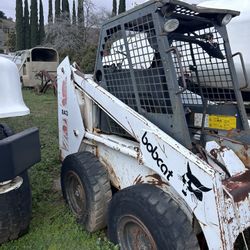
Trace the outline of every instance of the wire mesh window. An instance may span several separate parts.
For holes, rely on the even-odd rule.
[[[213,102],[222,103],[236,101],[233,88],[233,84],[227,59],[226,58],[226,53],[223,39],[217,31],[213,28],[207,28],[191,34],[183,34],[181,41],[177,39],[172,41],[172,46],[176,46],[181,55],[182,65],[184,69],[185,79],[187,83],[187,90],[182,95],[183,104],[202,104],[203,98],[209,100],[211,105]],[[173,59],[177,74],[180,86],[182,89],[181,82],[182,82],[179,65],[176,57],[173,53]],[[218,55],[211,55],[205,48],[210,46],[214,46],[214,49],[219,51]],[[191,41],[183,41],[183,37],[187,40],[188,39]]]
[[[107,35],[105,38],[105,42],[103,45],[102,58],[102,62],[104,71],[104,75],[108,91],[116,96],[116,97],[124,102],[132,108],[137,111],[138,109],[136,102],[135,94],[133,90],[132,78],[129,69],[128,58],[127,60],[126,50],[124,38],[120,24],[119,26],[106,30]]]
[[[102,61],[104,71],[104,75],[108,91],[109,91],[136,111],[143,112],[153,113],[172,114],[172,109],[164,70],[158,50],[157,40],[154,25],[151,14],[138,18],[123,24],[123,29],[119,26],[106,30],[107,35],[103,44]]]
[[[133,92],[133,87],[131,83],[131,76],[129,71],[125,65],[124,70],[120,70],[124,65],[124,63],[127,64],[126,59],[126,52],[123,35],[122,36],[121,26],[119,25],[106,31],[107,35],[104,40],[106,41],[103,45],[103,50],[101,51],[102,55],[102,62],[104,70],[104,75],[106,82],[108,90],[118,98],[134,109],[137,110],[135,95]]]
[[[156,34],[152,18],[152,15],[148,15],[141,18],[137,19],[125,24],[126,33],[127,39],[130,55],[134,75],[141,108],[144,112],[151,113],[172,114],[172,109],[165,74],[160,55],[158,52],[158,47]]]

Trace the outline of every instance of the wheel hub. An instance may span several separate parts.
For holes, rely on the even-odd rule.
[[[118,223],[118,241],[119,241],[121,245],[121,249],[138,250],[138,249],[143,250],[156,250],[157,248],[156,244],[153,238],[153,237],[146,226],[144,225],[140,219],[132,215],[127,215],[122,217]]]
[[[79,177],[75,172],[71,171],[68,174],[66,181],[67,185],[66,186],[66,191],[67,199],[69,203],[69,205],[74,214],[78,217],[82,216],[84,213],[86,209],[86,196],[84,188]]]

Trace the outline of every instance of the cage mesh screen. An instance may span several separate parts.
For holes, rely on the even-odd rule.
[[[132,81],[130,72],[127,63],[126,52],[123,35],[122,36],[121,26],[118,26],[107,30],[107,36],[103,45],[102,58],[104,59],[102,60],[104,71],[104,76],[106,81],[107,87],[109,92],[113,94],[118,98],[134,109],[137,110],[135,95],[133,91],[133,86],[130,81]],[[122,65],[124,65],[126,65],[122,71]]]
[[[192,10],[191,10],[179,5],[176,5],[175,10],[172,12],[178,14],[192,16],[200,14],[196,12]]]
[[[187,90],[182,95],[183,104],[202,104],[202,98],[207,99],[211,105],[213,101],[222,103],[236,101],[235,97],[232,80],[227,59],[219,59],[211,56],[196,43],[183,41],[174,40],[171,45],[177,47],[177,48],[181,55],[182,66],[183,66],[185,78],[187,85]],[[212,34],[213,40],[213,46],[219,46],[222,53],[226,58],[226,53],[223,40],[218,32],[213,28],[208,28],[194,32],[196,37],[204,37],[204,34]],[[173,59],[180,87],[182,89],[182,81],[179,64],[178,65],[177,57],[173,54]],[[184,34],[187,35],[191,34]]]
[[[122,24],[118,26],[106,30],[106,36],[103,43],[101,52],[104,78],[108,91],[132,108],[136,111],[140,112],[168,114],[172,114],[172,109],[164,70],[158,50],[157,38],[151,13],[149,14]],[[110,121],[111,130],[114,124]]]
[[[152,15],[148,15],[141,18],[137,19],[125,24],[126,36],[130,55],[131,63],[136,84],[136,88],[139,98],[139,105],[143,112],[151,113],[172,114],[172,109],[165,74],[159,52],[155,30],[152,19]]]

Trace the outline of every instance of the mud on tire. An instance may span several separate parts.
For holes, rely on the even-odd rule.
[[[67,156],[63,162],[61,172],[61,183],[63,195],[71,210],[76,217],[78,222],[89,232],[93,232],[105,227],[107,222],[107,210],[109,202],[111,198],[111,189],[108,175],[105,169],[94,155],[89,152],[80,152],[78,153]]]

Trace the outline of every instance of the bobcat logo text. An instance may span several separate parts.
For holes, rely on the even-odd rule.
[[[147,150],[151,155],[152,159],[156,162],[158,167],[159,167],[161,171],[166,177],[169,182],[171,176],[172,178],[173,176],[173,171],[170,171],[162,159],[162,157],[161,159],[157,150],[159,148],[156,146],[154,146],[149,142],[147,136],[146,138],[147,132],[145,132],[142,138],[142,142],[145,146]]]

